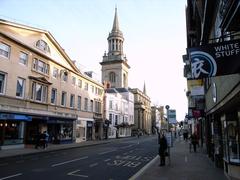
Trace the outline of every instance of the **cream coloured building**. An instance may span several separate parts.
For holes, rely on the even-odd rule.
[[[102,116],[103,97],[104,95],[103,86],[89,77],[80,72],[60,45],[48,31],[19,24],[3,20],[0,20],[0,147],[5,148],[22,147],[26,144],[30,144],[34,143],[36,134],[40,131],[47,130],[50,136],[50,142],[55,143],[81,141],[84,140],[93,139],[97,136],[102,136],[103,121]]]
[[[144,133],[147,134],[151,134],[152,132],[152,128],[151,109],[151,102],[150,97],[147,96],[145,86],[143,92],[138,89],[139,88],[134,88],[130,90],[134,95],[134,129],[135,131],[139,129],[140,130]]]

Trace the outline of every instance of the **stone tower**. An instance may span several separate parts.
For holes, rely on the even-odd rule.
[[[119,28],[119,25],[117,12],[117,8],[115,8],[115,13],[113,25],[112,30],[109,34],[108,39],[107,37],[108,43],[108,53],[105,52],[103,58],[102,62],[99,63],[102,65],[102,82],[107,83],[108,83],[114,88],[128,88],[128,72],[130,68],[130,67],[127,62],[127,59],[123,52],[123,44],[124,40],[123,35]]]

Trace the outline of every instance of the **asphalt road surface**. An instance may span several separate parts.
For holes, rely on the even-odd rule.
[[[14,158],[4,162],[0,162],[0,180],[10,179],[13,180],[55,180],[67,180],[65,179],[76,180],[88,179],[91,180],[127,180],[135,174],[156,156],[158,151],[157,136],[142,136],[139,138],[135,137],[131,138],[126,138],[106,144],[72,149],[55,151],[51,152]]]

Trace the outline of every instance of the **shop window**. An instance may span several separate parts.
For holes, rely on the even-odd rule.
[[[1,121],[0,124],[0,128],[4,129],[4,145],[19,144],[23,143],[23,134],[22,127],[24,124],[23,122],[13,121],[7,120],[9,121]]]
[[[232,163],[236,163],[240,164],[240,147],[239,130],[239,126],[237,122],[238,121],[225,121],[224,124],[225,127],[224,132],[224,139],[223,137],[224,145],[224,155],[227,160]]]
[[[61,124],[60,131],[60,139],[63,140],[71,140],[72,138],[73,131],[73,127],[72,124]]]

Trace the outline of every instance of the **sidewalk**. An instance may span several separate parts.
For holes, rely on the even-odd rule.
[[[92,146],[109,143],[113,141],[113,139],[108,139],[108,140],[89,141],[80,142],[80,143],[61,144],[49,144],[47,149],[44,149],[40,148],[36,149],[35,150],[34,145],[24,148],[11,149],[1,150],[0,151],[0,161],[2,161],[5,159],[13,158],[19,156],[25,156],[40,153],[44,153],[48,152],[61,150],[66,149],[84,147],[88,146]],[[121,140],[122,139],[118,139],[116,140]],[[115,140],[117,139],[114,139]]]
[[[188,142],[183,141],[177,139],[174,144],[174,145],[171,149],[171,162],[169,163],[168,159],[166,159],[167,165],[159,167],[159,158],[158,156],[154,159],[134,176],[129,180],[187,180],[225,180],[229,179],[224,175],[223,169],[216,168],[213,162],[209,159],[205,153],[200,152],[202,148],[198,148],[196,153],[193,152],[189,153],[189,146]]]

